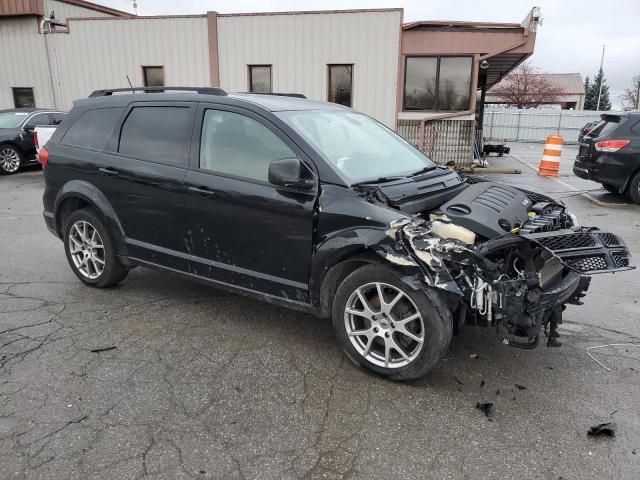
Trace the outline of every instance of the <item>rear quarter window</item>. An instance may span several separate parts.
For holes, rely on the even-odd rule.
[[[121,107],[113,107],[90,110],[83,113],[75,120],[61,139],[63,145],[100,150],[104,149],[124,109]]]
[[[600,122],[594,129],[589,132],[588,136],[593,138],[606,137],[610,135],[621,125],[627,120],[620,117],[607,117]]]

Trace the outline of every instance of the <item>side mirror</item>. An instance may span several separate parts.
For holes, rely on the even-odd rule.
[[[33,133],[35,130],[35,126],[29,125],[23,127],[23,131],[26,133]]]
[[[309,190],[313,188],[314,184],[314,180],[302,177],[303,167],[299,159],[295,158],[288,159],[274,160],[269,164],[268,175],[269,182],[278,186],[297,188],[303,190]]]

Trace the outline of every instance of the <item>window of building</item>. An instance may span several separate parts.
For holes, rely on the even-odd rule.
[[[105,108],[86,111],[77,118],[61,139],[61,143],[68,146],[80,147],[98,150],[103,150],[115,127],[118,120],[124,109],[125,108]]]
[[[249,91],[256,93],[272,93],[272,65],[248,65],[249,85]]]
[[[214,172],[266,182],[268,181],[268,169],[271,162],[276,160],[296,157],[295,153],[273,132],[265,126],[252,118],[232,112],[215,110],[206,110],[204,118],[201,138],[200,159],[200,168]]]
[[[328,101],[350,107],[352,106],[352,87],[353,65],[328,65]]]
[[[407,57],[405,67],[404,95],[403,110],[451,111],[464,110],[469,110],[472,67],[472,57]]]
[[[164,68],[161,66],[143,66],[143,82],[145,87],[165,86],[164,79]]]
[[[188,154],[192,121],[191,120],[191,109],[187,107],[159,106],[151,107],[134,107],[123,124],[118,153],[138,159],[173,165],[186,165],[188,160]]]
[[[29,87],[13,87],[12,90],[15,108],[35,108],[35,104],[33,88]]]

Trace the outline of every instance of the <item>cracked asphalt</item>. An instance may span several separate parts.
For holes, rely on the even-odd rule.
[[[67,265],[61,242],[48,233],[41,216],[42,174],[35,169],[0,179],[0,477],[4,479],[287,479],[292,478],[503,479],[640,478],[640,347],[609,347],[591,351],[610,371],[588,358],[586,347],[614,343],[640,343],[639,271],[596,277],[583,307],[569,306],[560,329],[563,347],[523,351],[502,346],[492,330],[462,329],[442,363],[422,380],[395,384],[354,367],[337,348],[329,322],[140,268],[134,270],[120,286],[103,290],[88,288],[78,281]],[[597,193],[601,205],[579,194],[563,198],[580,219],[623,235],[637,260],[640,256],[640,206],[603,206],[611,196]],[[522,174],[499,177],[555,193],[568,187],[526,171]],[[616,438],[586,436],[591,426],[613,420],[619,425]],[[490,419],[475,407],[477,402],[494,402],[496,411]],[[566,172],[559,178],[578,189],[598,186],[578,183]],[[505,166],[528,160],[523,149],[518,157],[499,160]],[[541,144],[530,148],[531,158],[541,153]]]

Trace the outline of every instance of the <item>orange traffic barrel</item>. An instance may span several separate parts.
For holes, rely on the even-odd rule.
[[[563,137],[559,135],[549,135],[546,140],[542,159],[539,166],[538,174],[544,176],[557,176],[559,172],[561,152],[562,151]]]

